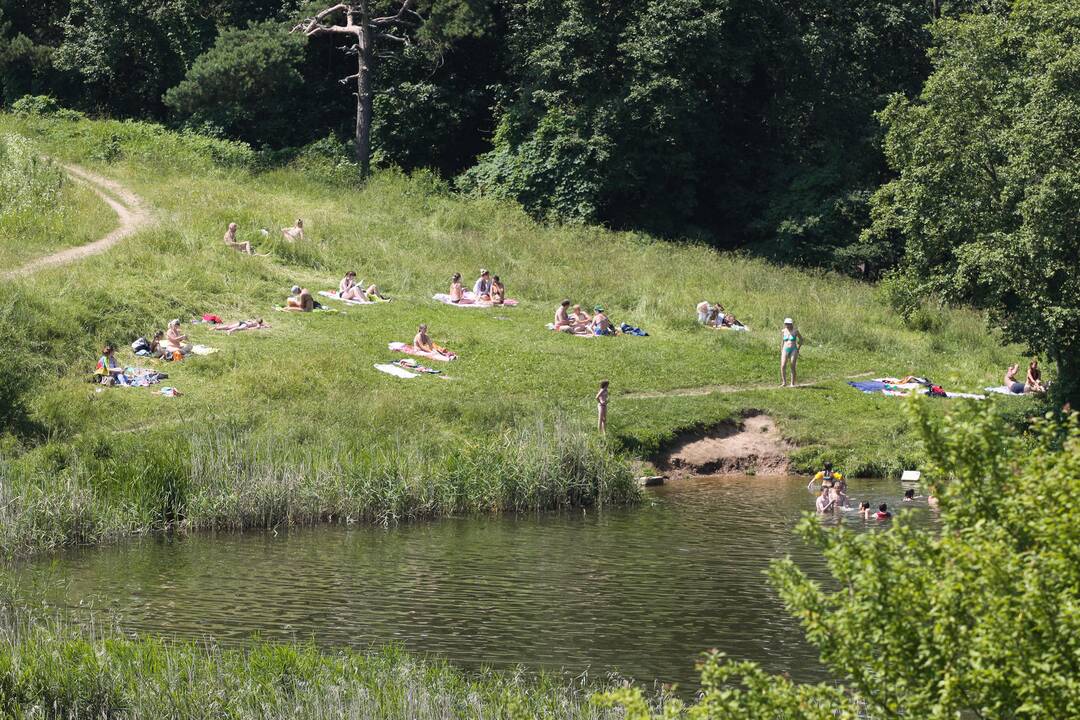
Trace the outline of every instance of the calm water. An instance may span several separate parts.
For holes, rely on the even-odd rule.
[[[699,652],[712,647],[807,681],[825,677],[815,655],[762,576],[769,560],[789,553],[811,576],[825,577],[820,559],[791,535],[794,524],[814,504],[802,478],[750,478],[693,479],[650,491],[651,504],[639,509],[515,518],[454,519],[388,529],[327,527],[289,532],[159,538],[70,553],[21,569],[25,580],[48,584],[54,602],[77,613],[113,614],[123,628],[172,636],[215,637],[224,642],[242,642],[256,634],[265,639],[313,639],[322,645],[365,647],[392,641],[416,652],[434,652],[462,665],[513,665],[598,674],[616,670],[640,680],[695,685],[694,661]],[[900,485],[854,481],[850,496],[900,506]],[[874,532],[878,524],[851,514],[837,521]],[[923,522],[935,522],[923,503],[914,510]]]

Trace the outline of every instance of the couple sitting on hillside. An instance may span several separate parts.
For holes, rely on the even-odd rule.
[[[1046,387],[1042,381],[1041,374],[1037,358],[1033,358],[1029,364],[1024,382],[1022,383],[1016,379],[1020,364],[1013,364],[1006,370],[1004,386],[1011,394],[1042,394],[1046,393]]]
[[[745,330],[746,326],[740,322],[730,313],[726,313],[724,308],[718,301],[711,304],[707,301],[703,301],[696,306],[698,322],[708,327],[719,328],[740,329]]]
[[[594,315],[591,316],[578,305],[573,305],[571,310],[571,300],[565,298],[556,309],[554,323],[550,326],[555,331],[581,335],[613,335],[617,333],[615,327],[605,313],[603,307],[598,305],[594,307]]]
[[[461,274],[456,272],[452,275],[448,296],[449,302],[455,304],[482,303],[490,303],[496,305],[502,305],[506,300],[506,292],[505,287],[498,276],[492,276],[488,270],[481,268],[479,277],[475,282],[471,293],[464,290]]]
[[[192,345],[187,342],[187,336],[180,331],[180,322],[177,318],[169,322],[167,331],[157,330],[149,341],[143,336],[132,343],[132,351],[138,356],[157,358],[168,360],[180,360],[187,356],[192,351]]]

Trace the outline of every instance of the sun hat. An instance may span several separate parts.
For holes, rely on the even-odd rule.
[[[488,270],[483,268],[481,268],[480,271],[480,275],[483,275],[488,274]]]
[[[789,317],[790,318],[785,318],[783,322],[785,324],[793,324],[793,320]]]
[[[604,312],[604,308],[600,305],[596,305],[594,308],[594,312]]]

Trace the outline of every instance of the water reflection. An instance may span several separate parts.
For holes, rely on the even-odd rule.
[[[714,646],[737,658],[757,660],[768,670],[811,681],[825,677],[815,657],[762,575],[770,559],[790,554],[811,576],[824,577],[821,559],[791,535],[801,513],[814,507],[803,478],[748,478],[692,479],[655,490],[649,507],[628,510],[550,515],[539,517],[454,519],[390,529],[325,527],[276,534],[204,535],[178,539],[160,538],[70,553],[23,569],[24,580],[62,579],[55,601],[77,612],[113,612],[125,629],[187,637],[213,636],[225,642],[242,642],[256,634],[266,639],[312,639],[323,645],[361,647],[393,641],[417,652],[435,652],[463,665],[518,665],[600,673],[615,669],[641,680],[695,684],[694,660],[701,651]],[[852,503],[865,499],[901,507],[899,484],[852,482]],[[873,530],[878,524],[852,513],[833,521]],[[924,504],[914,508],[922,523],[935,521]]]

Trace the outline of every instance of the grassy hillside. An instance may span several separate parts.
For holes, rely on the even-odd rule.
[[[109,231],[116,223],[115,215],[90,189],[67,178],[54,163],[40,157],[33,146],[18,134],[0,134],[0,275],[40,255],[66,247],[88,243]]]
[[[127,184],[155,210],[156,223],[104,254],[7,284],[0,291],[0,310],[11,334],[36,351],[20,389],[26,432],[1,444],[0,546],[38,548],[182,522],[191,527],[261,525],[321,519],[388,519],[468,510],[523,509],[628,501],[637,495],[623,456],[646,457],[682,429],[711,426],[753,408],[773,414],[803,469],[828,456],[854,474],[891,472],[916,458],[895,399],[864,396],[845,386],[849,375],[917,372],[959,391],[995,383],[1017,349],[1001,347],[976,313],[946,310],[927,314],[926,330],[905,327],[869,285],[600,228],[540,226],[509,204],[456,196],[431,177],[384,172],[359,189],[350,184],[351,169],[311,153],[284,169],[260,169],[260,160],[244,146],[168,133],[144,124],[1,117],[0,132],[21,133],[43,151]],[[103,341],[125,346],[135,337],[208,311],[230,319],[263,316],[273,329],[228,337],[186,324],[193,341],[221,348],[221,353],[167,366],[181,398],[164,399],[145,390],[97,390],[84,382]],[[382,287],[396,301],[332,314],[299,315],[271,312],[294,284],[331,289],[347,268]],[[428,322],[434,339],[460,353],[446,369],[451,381],[428,377],[404,381],[374,371],[371,364],[388,361],[387,342],[410,339],[418,322]],[[501,275],[520,307],[481,311],[453,309],[430,301],[456,269],[471,279],[482,265]],[[614,320],[644,327],[652,337],[573,338],[544,330],[560,298],[606,306]],[[776,388],[780,321],[794,316],[807,341],[800,363],[801,389]],[[715,332],[695,325],[694,306],[702,299],[719,300],[752,328],[750,333]],[[593,394],[601,377],[612,382],[608,439],[595,438]],[[246,257],[223,247],[220,238],[230,220],[270,258]],[[308,242],[291,246],[274,237],[299,216],[306,222]],[[700,394],[665,396],[668,391],[699,388]]]

